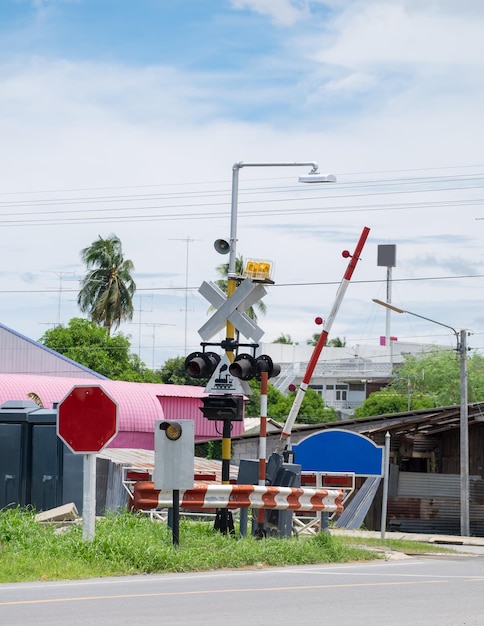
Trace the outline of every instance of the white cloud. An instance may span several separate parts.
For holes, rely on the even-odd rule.
[[[421,65],[429,64],[444,68],[448,71],[463,64],[473,66],[482,64],[482,54],[484,50],[484,41],[482,37],[482,20],[471,14],[460,13],[459,15],[433,12],[425,3],[419,3],[419,10],[409,10],[403,2],[374,2],[362,3],[348,3],[345,11],[331,23],[332,42],[325,42],[315,57],[320,61],[348,68],[390,68],[394,71],[411,65],[416,72]]]
[[[231,5],[236,9],[245,9],[254,11],[262,15],[266,15],[270,17],[274,23],[286,26],[290,26],[309,15],[309,6],[310,2],[307,0],[230,0]]]
[[[346,263],[340,251],[353,248],[364,224],[371,228],[370,237],[333,333],[360,340],[365,331],[363,321],[384,283],[384,271],[376,266],[376,246],[380,243],[398,243],[396,280],[481,267],[481,226],[475,220],[482,212],[481,189],[427,193],[406,187],[404,178],[428,176],[424,168],[453,167],[439,173],[450,176],[461,165],[481,164],[483,94],[479,73],[483,57],[476,32],[482,23],[460,11],[455,18],[458,35],[451,32],[452,21],[433,5],[425,12],[419,10],[420,3],[332,3],[345,14],[314,23],[292,21],[303,15],[306,5],[281,1],[252,3],[239,1],[237,7],[257,9],[294,24],[276,55],[252,58],[241,69],[185,71],[161,64],[134,68],[118,63],[70,61],[34,57],[0,68],[0,131],[4,148],[0,154],[2,213],[20,211],[5,201],[24,200],[24,211],[54,210],[61,194],[24,192],[54,189],[92,189],[82,195],[185,194],[179,206],[190,205],[190,211],[225,210],[224,219],[123,222],[122,206],[132,206],[133,217],[141,215],[141,203],[108,202],[82,205],[87,210],[116,207],[110,224],[4,227],[4,265],[0,292],[4,323],[36,338],[46,330],[38,324],[57,319],[58,293],[14,296],[1,291],[23,284],[54,290],[60,281],[53,271],[83,271],[78,252],[101,234],[115,233],[121,238],[126,256],[134,260],[140,288],[157,289],[151,312],[142,313],[143,322],[177,324],[156,332],[166,358],[183,352],[186,245],[175,239],[193,238],[189,248],[189,286],[216,278],[214,267],[225,260],[213,251],[213,239],[228,236],[232,164],[239,160],[263,162],[319,161],[322,171],[338,175],[335,194],[299,189],[287,203],[282,190],[271,208],[291,207],[292,213],[262,214],[267,193],[253,194],[253,188],[294,184],[299,172],[254,170],[241,172],[239,252],[275,261],[276,283],[329,283],[305,287],[274,287],[267,298],[269,316],[259,319],[269,341],[283,332],[302,342],[317,330],[312,322],[316,314],[327,316]],[[419,283],[411,280],[396,284],[395,302],[462,327],[473,324],[478,307],[460,306],[466,298],[479,303],[480,282]],[[189,292],[189,346],[195,348],[199,342],[197,328],[206,320],[207,304],[194,290]],[[62,293],[62,315],[72,316],[77,310],[67,289]],[[334,207],[334,213],[304,213],[302,207]],[[387,196],[382,180],[397,179],[393,196]],[[151,366],[151,338],[145,338],[145,361]],[[31,198],[41,199],[52,205],[31,208]],[[475,205],[452,205],[452,200],[475,199]],[[438,203],[418,208],[410,205],[428,199]],[[127,326],[137,345],[139,326]],[[394,202],[402,205],[400,210],[384,208]],[[253,209],[252,217],[242,216],[245,208]],[[444,43],[448,34],[452,43],[450,52]],[[452,51],[460,37],[463,49]],[[416,168],[412,173],[386,171]],[[439,198],[451,204],[438,209]],[[471,170],[482,179],[482,167]],[[264,76],[277,79],[265,86]],[[380,180],[368,191],[367,183]]]

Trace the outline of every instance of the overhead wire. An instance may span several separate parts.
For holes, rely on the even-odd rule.
[[[176,212],[163,214],[158,213],[140,214],[132,211],[148,210],[150,211],[186,208],[200,208],[208,206],[226,206],[226,203],[204,203],[162,206],[156,207],[126,207],[83,209],[81,217],[75,217],[80,211],[57,210],[40,213],[31,211],[27,212],[0,213],[0,225],[11,226],[84,224],[108,222],[112,220],[112,213],[116,213],[117,221],[128,222],[162,221],[223,219],[227,219],[227,210],[198,212]],[[480,206],[484,204],[484,198],[456,200],[435,200],[401,203],[385,203],[377,206],[370,204],[306,207],[298,207],[297,212],[301,214],[358,213],[363,211],[368,212],[421,210],[426,208]],[[278,207],[273,209],[269,208],[261,209],[239,209],[238,218],[258,216],[291,215],[295,213],[293,197],[284,199],[243,201],[239,204],[255,204],[291,202],[291,207],[286,209]],[[383,192],[375,194],[339,195],[338,199],[353,197],[367,197],[387,195],[396,195],[392,193]],[[400,191],[399,194],[433,192],[437,190],[420,190],[418,191]],[[102,213],[102,215],[86,216],[86,213]],[[460,190],[459,188],[452,188],[444,191],[451,191]],[[484,181],[482,185],[471,189],[484,188]],[[131,215],[119,215],[129,211]],[[309,198],[313,201],[322,198]],[[14,217],[14,219],[4,219],[9,217]],[[297,198],[298,203],[302,200]]]

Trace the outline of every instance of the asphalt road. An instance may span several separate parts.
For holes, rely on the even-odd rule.
[[[386,626],[484,626],[484,557],[456,555],[448,557],[421,557],[363,563],[235,570],[191,574],[151,575],[78,581],[7,584],[0,585],[0,622],[2,626],[77,625],[126,626],[135,624],[222,625],[226,626],[287,624],[353,626],[357,625]]]

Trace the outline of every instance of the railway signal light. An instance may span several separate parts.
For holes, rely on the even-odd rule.
[[[218,420],[243,421],[243,396],[240,396],[224,394],[225,395],[212,395],[202,398],[203,407],[199,407],[206,419],[213,420]]]
[[[278,376],[281,370],[280,365],[273,363],[272,359],[267,355],[260,355],[259,357],[255,358],[249,354],[239,354],[230,366],[229,371],[231,375],[242,380],[249,380],[255,377],[259,381],[263,372],[267,372],[268,378]]]
[[[185,369],[188,375],[194,378],[209,378],[215,370],[220,360],[220,355],[213,352],[192,352],[185,360]]]

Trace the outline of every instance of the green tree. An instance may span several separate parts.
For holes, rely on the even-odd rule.
[[[436,406],[432,398],[421,394],[415,394],[408,397],[403,393],[399,393],[387,388],[373,393],[364,401],[363,405],[355,410],[355,417],[357,418],[374,416],[405,412],[408,410],[409,399],[410,401],[410,410],[416,410],[435,407]]]
[[[46,331],[39,341],[47,347],[111,379],[144,382],[159,382],[159,378],[152,371],[147,368],[137,355],[130,353],[130,339],[120,333],[110,337],[106,328],[101,327],[88,320],[80,318],[72,318],[67,327],[62,325]]]
[[[407,355],[404,362],[398,369],[390,388],[396,391],[405,391],[409,384],[412,393],[422,393],[432,397],[437,406],[445,406],[460,403],[460,357],[455,351],[443,350],[436,350],[430,353],[419,355]],[[468,380],[468,396],[469,402],[481,401],[484,397],[484,357],[475,351],[467,360]]]
[[[218,287],[226,294],[228,290],[228,275],[229,263],[217,265],[216,270],[222,278],[215,281]],[[238,276],[242,276],[245,264],[243,256],[236,257],[236,264],[235,271]],[[257,315],[253,307],[249,307],[246,312],[250,319],[257,323]],[[267,310],[265,304],[260,300],[256,305],[257,309],[261,314],[265,315]],[[209,310],[213,310],[212,306]]]
[[[308,424],[313,424],[337,420],[334,409],[326,407],[323,399],[314,389],[308,388],[306,392],[300,408],[297,420],[298,422]],[[285,395],[269,383],[267,395],[267,417],[283,422],[286,420],[295,398],[296,392],[291,392],[287,395]],[[252,392],[246,405],[245,415],[249,417],[255,417],[260,416],[260,382],[254,379],[249,382]]]
[[[426,354],[406,355],[404,362],[399,366],[392,382],[383,390],[370,394],[362,406],[355,411],[356,417],[387,414],[407,410],[409,401],[411,409],[427,408],[460,404],[460,357],[455,351],[443,350],[436,350]],[[470,403],[484,400],[484,357],[478,353],[474,353],[467,359],[468,379],[468,397]]]
[[[133,305],[133,298],[136,288],[135,283],[131,275],[134,266],[131,260],[124,259],[121,242],[117,236],[111,235],[104,240],[101,236],[89,246],[81,250],[81,257],[89,270],[81,282],[81,289],[78,295],[78,305],[83,313],[88,313],[93,322],[106,328],[110,334],[112,328],[116,329],[122,321],[132,319],[134,310]]]
[[[326,345],[328,346],[337,347],[345,347],[346,345],[346,338],[341,339],[339,336],[336,337],[328,341]]]
[[[326,346],[339,347],[346,347],[346,338],[341,339],[340,337],[336,337],[326,342]],[[322,333],[314,333],[311,338],[306,341],[306,344],[316,346],[317,343],[321,334]]]
[[[319,339],[321,333],[314,333],[310,338],[306,340],[306,344],[309,345],[316,346],[317,343]]]
[[[294,343],[290,335],[288,334],[281,333],[281,335],[275,339],[272,343],[279,344],[287,344],[294,345]]]

